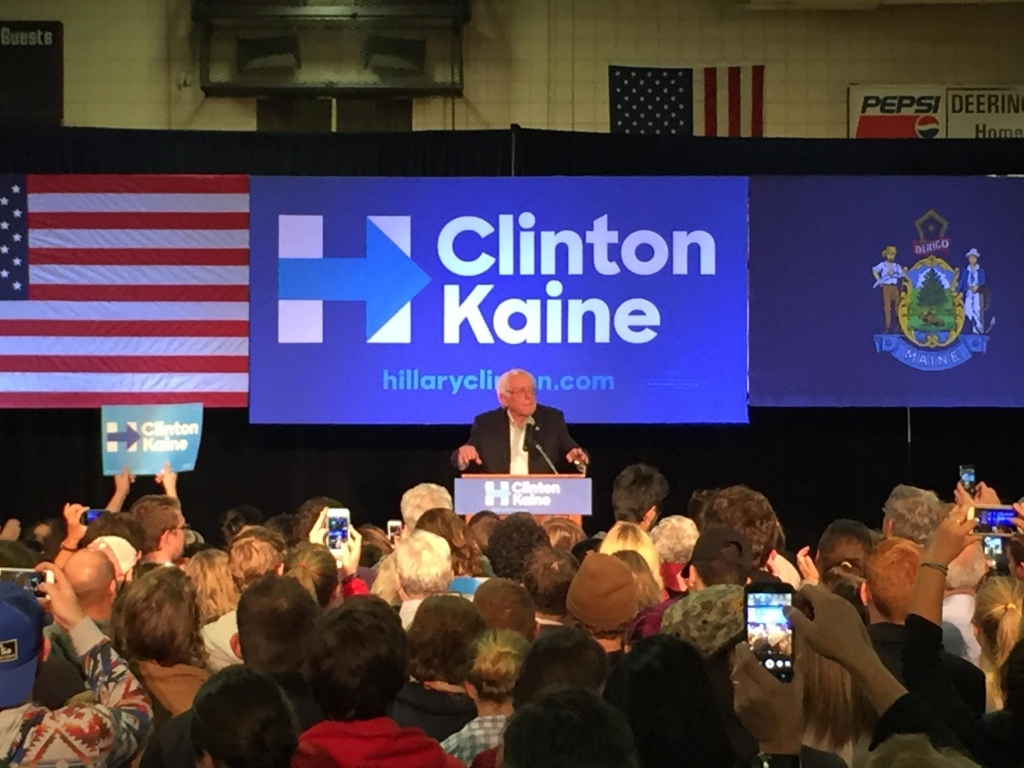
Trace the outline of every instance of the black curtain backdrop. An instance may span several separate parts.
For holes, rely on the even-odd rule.
[[[71,129],[0,130],[0,173],[243,173],[255,175],[444,176],[542,175],[1002,174],[1024,173],[1024,153],[1014,141],[679,140],[660,137],[557,133],[514,128],[505,132],[435,132],[389,135],[300,135]],[[661,468],[672,486],[668,512],[683,513],[692,490],[744,482],[765,492],[778,510],[793,548],[813,542],[831,519],[847,515],[877,527],[882,503],[895,483],[910,482],[950,495],[960,463],[976,463],[979,476],[1011,500],[1024,493],[1017,469],[1017,442],[1024,433],[1024,412],[1017,410],[945,409],[751,409],[749,426],[574,426],[573,436],[591,451],[596,506],[587,530],[605,529],[611,523],[610,490],[615,474],[630,462],[647,461]],[[353,509],[356,524],[398,517],[398,499],[407,487],[429,479],[451,486],[450,451],[467,437],[468,426],[417,427],[253,426],[244,410],[209,410],[197,470],[182,477],[178,486],[191,523],[209,537],[215,534],[218,516],[231,505],[252,503],[269,515],[292,510],[310,495],[331,494]],[[112,481],[101,476],[99,415],[97,410],[32,411],[0,410],[0,519],[16,516],[26,522],[59,515],[66,500],[102,507],[111,493]],[[139,478],[131,498],[157,489],[151,478]]]

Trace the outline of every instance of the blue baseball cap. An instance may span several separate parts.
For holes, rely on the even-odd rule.
[[[14,582],[0,581],[0,709],[22,705],[30,699],[40,658],[43,628],[47,623],[46,614],[34,594]]]

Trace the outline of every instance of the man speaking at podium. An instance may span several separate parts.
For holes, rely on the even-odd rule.
[[[472,471],[493,474],[521,475],[584,471],[588,460],[587,454],[570,436],[562,411],[536,403],[536,383],[533,376],[525,370],[513,369],[503,374],[498,380],[497,393],[502,407],[476,415],[473,422],[469,440],[452,455],[452,463],[461,471]]]

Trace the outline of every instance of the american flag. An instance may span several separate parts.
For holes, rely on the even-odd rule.
[[[151,404],[201,402],[208,407],[245,407],[248,387],[248,251],[249,185],[247,176],[172,176],[0,175],[0,407],[94,407],[106,404]]]
[[[763,136],[764,120],[764,65],[692,68],[653,68],[618,66],[609,67],[610,128],[612,133],[672,134],[683,136],[758,137]]]

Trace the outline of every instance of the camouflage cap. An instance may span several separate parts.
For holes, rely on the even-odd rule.
[[[661,626],[661,633],[673,636],[691,644],[705,660],[742,636],[745,627],[744,610],[744,587],[732,584],[712,586],[684,597],[668,608],[664,615]]]

